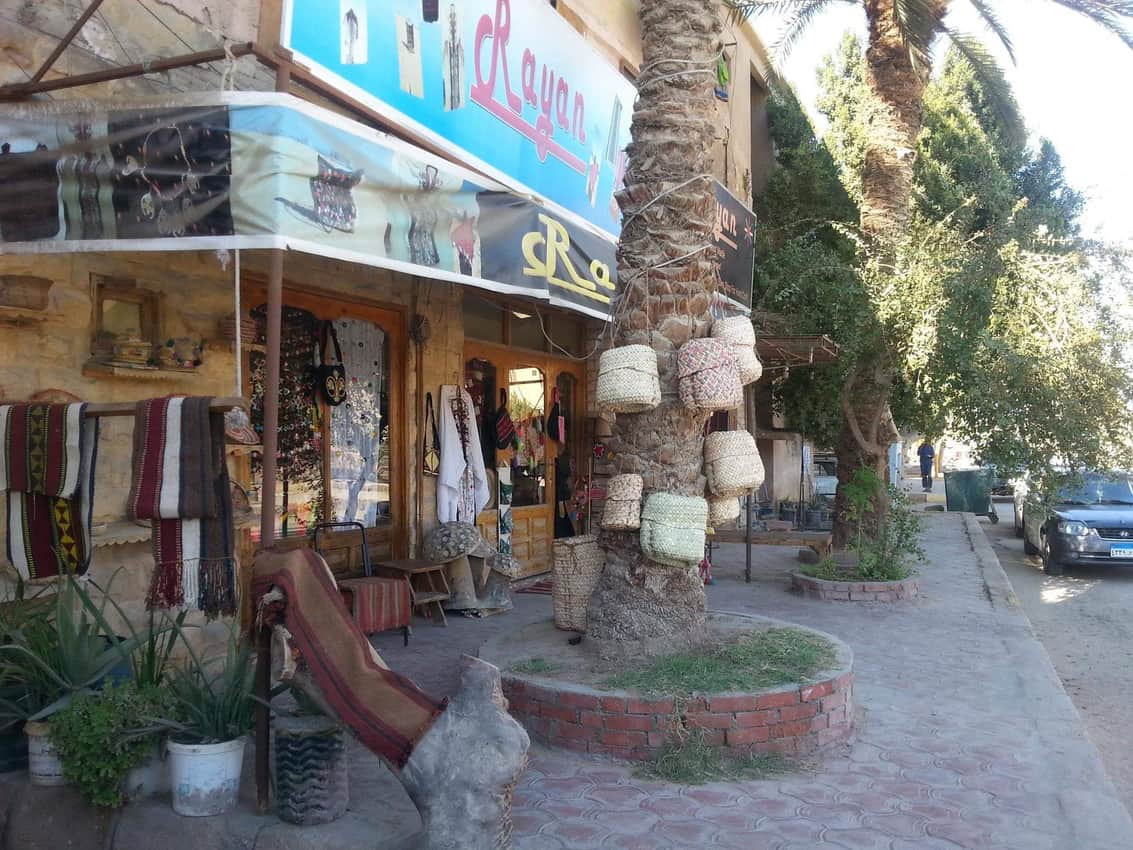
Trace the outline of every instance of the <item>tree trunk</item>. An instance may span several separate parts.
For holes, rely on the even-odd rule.
[[[875,354],[860,361],[843,390],[842,404],[844,417],[842,434],[836,447],[838,487],[836,491],[833,542],[835,548],[842,549],[856,541],[859,525],[846,514],[849,503],[846,489],[860,469],[870,469],[877,475],[877,485],[873,497],[874,508],[861,518],[867,535],[886,521],[889,500],[885,482],[889,445],[897,435],[889,412],[888,401],[891,385],[890,371],[882,355]],[[869,359],[874,360],[872,367],[863,361]]]
[[[689,338],[705,335],[709,330],[711,297],[717,278],[711,235],[715,206],[710,179],[698,179],[712,171],[711,149],[715,134],[713,90],[715,59],[720,48],[723,11],[717,0],[640,0],[643,53],[624,190],[617,196],[624,216],[618,251],[618,275],[623,287],[615,343],[651,345],[657,352],[663,399],[657,410],[618,415],[609,444],[619,471],[643,475],[646,495],[658,491],[703,496],[705,482],[701,472],[706,415],[685,410],[677,396],[676,350]],[[636,533],[604,532],[600,537],[608,562],[592,597],[588,615],[588,638],[597,642],[601,656],[611,662],[670,653],[702,643],[706,633],[706,596],[696,568],[680,569],[654,563],[643,557]]]

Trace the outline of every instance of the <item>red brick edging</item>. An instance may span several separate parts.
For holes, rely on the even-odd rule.
[[[752,693],[727,693],[691,696],[682,701],[678,712],[674,698],[647,698],[634,692],[598,690],[587,686],[502,670],[502,687],[512,715],[523,724],[533,738],[554,747],[633,760],[644,760],[659,754],[675,722],[688,729],[700,729],[707,744],[735,750],[794,755],[810,753],[826,745],[848,738],[854,726],[852,653],[843,643],[824,634],[838,649],[838,665],[814,682],[769,689]]]
[[[915,579],[908,578],[900,581],[882,582],[858,581],[832,581],[817,578],[800,573],[792,573],[792,588],[811,597],[831,601],[863,601],[892,602],[916,597],[920,591]]]

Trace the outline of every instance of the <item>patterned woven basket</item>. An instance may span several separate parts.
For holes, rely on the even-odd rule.
[[[748,431],[728,431],[709,434],[705,441],[704,455],[705,461],[705,471],[709,492],[716,497],[740,496],[759,487],[764,481],[764,468],[753,436]]]
[[[557,628],[583,632],[586,628],[586,612],[590,596],[599,578],[605,563],[605,556],[594,534],[556,539],[553,544],[553,572],[552,595],[555,624]]]
[[[756,338],[750,319],[741,316],[721,319],[713,323],[711,337],[722,340],[730,346],[739,371],[741,383],[745,385],[759,379],[762,374],[762,367],[755,350]]]
[[[671,566],[684,568],[699,563],[704,556],[708,506],[704,498],[683,496],[667,493],[652,493],[646,499],[641,518],[640,545],[644,555],[655,562]]]
[[[740,516],[740,504],[738,499],[734,497],[722,498],[711,497],[708,501],[708,525],[716,529],[735,524],[735,520]]]
[[[651,347],[643,345],[631,345],[609,349],[600,355],[596,394],[596,404],[600,409],[620,413],[637,413],[653,409],[659,405],[661,396],[656,354]]]
[[[640,501],[643,493],[643,481],[642,476],[635,474],[620,474],[612,477],[607,486],[607,501]]]
[[[678,352],[679,395],[685,408],[707,412],[735,409],[743,404],[743,390],[735,360],[728,343],[713,338],[699,338],[688,341]]]
[[[603,508],[601,523],[601,527],[607,530],[630,531],[638,530],[640,526],[641,503],[639,499],[631,500],[607,500]]]

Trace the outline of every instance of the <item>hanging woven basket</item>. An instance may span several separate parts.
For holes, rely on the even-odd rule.
[[[643,345],[630,345],[609,349],[600,355],[596,394],[596,404],[600,409],[616,413],[638,413],[653,409],[660,404],[661,393],[656,354],[651,347]]]
[[[705,441],[704,453],[706,478],[709,492],[715,497],[737,497],[758,488],[764,481],[764,468],[753,436],[748,431],[728,431],[709,434]]]
[[[681,568],[697,564],[703,559],[704,554],[708,507],[706,500],[700,497],[683,496],[667,493],[652,493],[647,498],[641,514],[640,545],[644,555],[655,562]]]
[[[713,323],[711,334],[712,338],[721,340],[729,345],[736,362],[740,377],[741,384],[745,385],[758,380],[762,374],[762,367],[755,350],[756,338],[752,323],[747,317],[739,316],[720,319]]]
[[[582,632],[586,630],[586,613],[590,596],[600,576],[605,563],[605,555],[593,534],[556,539],[553,544],[553,571],[552,596],[555,624],[557,628]]]
[[[735,409],[743,404],[743,391],[735,359],[728,344],[720,340],[709,338],[699,338],[688,341],[678,352],[679,393],[683,405],[688,409],[706,412]]]
[[[643,490],[643,478],[636,474],[621,474],[611,478],[607,487],[607,495],[603,510],[601,524],[602,528],[608,530],[631,531],[638,530],[640,525],[641,498]]]
[[[739,499],[735,497],[719,498],[713,497],[708,500],[708,525],[715,529],[735,524],[735,520],[740,516],[740,506]]]

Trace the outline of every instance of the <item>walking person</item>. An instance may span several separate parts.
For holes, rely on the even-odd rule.
[[[925,493],[931,493],[933,486],[933,468],[935,456],[935,450],[930,440],[926,438],[918,448],[917,453],[919,458],[922,483],[922,488]]]

